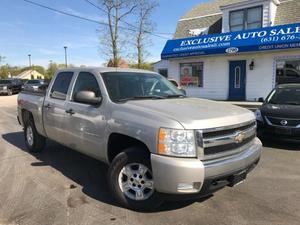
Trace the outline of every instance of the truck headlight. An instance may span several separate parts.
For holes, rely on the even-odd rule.
[[[3,90],[7,90],[7,86],[3,86]]]
[[[259,109],[255,111],[256,120],[259,121],[263,122],[263,118],[260,110]]]
[[[196,157],[195,135],[193,130],[184,130],[172,129],[160,128],[159,132],[158,149],[158,153],[162,155],[174,156],[181,157]]]

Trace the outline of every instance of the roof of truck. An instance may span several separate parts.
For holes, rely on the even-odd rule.
[[[136,69],[123,68],[107,67],[74,67],[70,68],[66,68],[57,70],[60,72],[65,71],[79,72],[84,71],[89,71],[97,73],[114,72],[127,72],[144,73],[152,73],[154,74],[156,72],[146,70]]]

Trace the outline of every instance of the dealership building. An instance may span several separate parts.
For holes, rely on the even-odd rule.
[[[177,80],[185,89],[189,96],[199,97],[218,100],[255,101],[260,97],[265,97],[277,84],[282,83],[300,82],[300,0],[216,0],[198,5],[181,18],[178,22],[174,39],[167,41],[161,55],[162,60],[154,65],[154,69],[171,79]]]

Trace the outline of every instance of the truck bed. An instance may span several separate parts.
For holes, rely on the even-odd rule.
[[[45,134],[43,123],[43,107],[45,96],[45,92],[24,91],[23,91],[19,93],[18,100],[18,116],[22,126],[24,126],[22,117],[23,112],[27,110],[27,111],[31,113],[33,117],[37,131],[42,135],[46,135]]]

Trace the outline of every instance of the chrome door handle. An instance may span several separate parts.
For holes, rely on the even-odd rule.
[[[52,107],[49,103],[43,106],[46,108],[47,109],[53,108]]]
[[[66,113],[71,115],[75,114],[74,110],[72,109],[67,110],[65,111]]]

